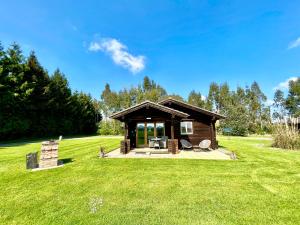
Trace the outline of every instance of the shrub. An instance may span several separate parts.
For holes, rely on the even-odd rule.
[[[101,121],[99,124],[98,132],[97,133],[101,135],[122,135],[124,133],[121,122],[113,120],[109,120],[105,121]]]
[[[286,149],[300,149],[300,137],[296,121],[295,119],[291,119],[290,122],[284,121],[284,123],[279,123],[275,125],[274,124],[273,133],[274,140],[273,143],[273,147],[276,147]]]

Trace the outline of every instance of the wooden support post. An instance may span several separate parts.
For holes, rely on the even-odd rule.
[[[214,149],[218,149],[218,143],[216,139],[216,127],[215,126],[216,120],[214,120],[213,123],[213,131],[214,145]]]
[[[215,122],[216,121],[212,120],[210,125],[211,141],[211,147],[212,149],[216,149],[217,148],[216,143],[216,138],[215,134],[216,136],[215,126]]]
[[[145,121],[144,126],[144,147],[147,147],[148,139],[147,141],[148,137],[148,132],[147,128],[147,124]]]
[[[125,141],[128,137],[128,123],[127,122],[123,122],[125,123],[124,126],[124,139]]]
[[[174,140],[174,115],[172,115],[171,124],[171,139]]]

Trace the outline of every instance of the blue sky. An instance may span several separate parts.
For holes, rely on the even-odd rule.
[[[193,88],[206,96],[210,82],[215,81],[219,83],[227,81],[232,88],[248,85],[256,80],[270,99],[273,97],[274,87],[279,86],[284,89],[287,79],[300,76],[300,2],[294,1],[181,1],[134,1],[62,1],[6,1],[0,0],[0,39],[5,46],[15,41],[21,44],[26,55],[31,49],[35,51],[43,66],[51,73],[58,67],[65,73],[73,90],[80,90],[91,93],[93,97],[98,98],[106,82],[111,84],[112,89],[116,90],[138,84],[146,74],[165,87],[169,93],[176,93],[186,97]]]

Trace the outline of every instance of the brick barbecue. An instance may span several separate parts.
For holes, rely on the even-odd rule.
[[[40,157],[39,168],[45,168],[58,166],[58,142],[56,141],[44,141],[43,143],[42,141],[41,153]]]

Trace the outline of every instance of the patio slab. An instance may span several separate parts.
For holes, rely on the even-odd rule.
[[[219,149],[215,150],[207,151],[196,152],[192,151],[181,150],[179,154],[175,154],[167,153],[164,154],[160,153],[153,153],[153,149],[146,148],[144,149],[140,149],[131,151],[127,154],[124,154],[120,153],[120,149],[117,149],[107,154],[107,158],[168,158],[181,159],[179,158],[188,159],[199,159],[220,160],[231,160],[230,154],[226,154],[227,151],[223,149]]]

